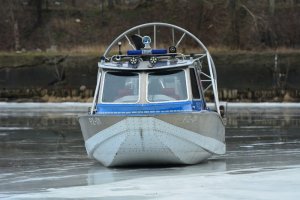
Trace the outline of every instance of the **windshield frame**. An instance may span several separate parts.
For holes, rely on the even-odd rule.
[[[140,102],[141,100],[141,73],[137,72],[127,71],[128,72],[112,71],[107,71],[103,72],[103,77],[101,81],[101,89],[100,94],[102,95],[99,95],[98,102],[102,104],[136,104]],[[107,73],[129,73],[138,75],[138,96],[137,101],[131,102],[103,102],[103,97],[105,85],[106,84],[105,82]]]
[[[186,99],[175,100],[159,101],[151,101],[148,99],[149,95],[148,89],[149,81],[149,75],[152,73],[162,72],[166,72],[167,71],[158,71],[156,72],[154,71],[147,73],[146,84],[145,98],[146,102],[152,104],[158,103],[162,103],[179,102],[184,102],[189,100],[190,98],[190,94],[189,90],[190,90],[188,83],[188,79],[186,69],[171,69],[173,70],[168,70],[167,72],[178,71],[178,72],[182,71],[184,72],[185,84]]]

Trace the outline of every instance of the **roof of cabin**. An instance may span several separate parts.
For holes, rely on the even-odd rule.
[[[174,68],[180,68],[182,67],[191,65],[196,60],[185,60],[173,61],[167,60],[169,61],[161,61],[157,62],[154,66],[149,63],[149,61],[142,61],[135,65],[132,65],[128,62],[99,62],[98,64],[99,68],[105,69],[124,70],[138,71],[143,70],[141,71],[150,70],[160,70]]]

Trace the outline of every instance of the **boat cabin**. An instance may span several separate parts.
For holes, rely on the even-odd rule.
[[[138,26],[128,30],[123,33],[110,44],[98,64],[99,68],[98,73],[97,84],[92,108],[89,114],[122,115],[136,115],[177,112],[192,112],[208,110],[205,101],[204,95],[208,88],[212,89],[213,96],[215,103],[215,109],[220,115],[217,87],[215,67],[212,59],[208,51],[201,41],[189,32],[179,27],[172,25],[160,23],[151,23],[144,25]],[[173,43],[169,46],[161,48],[157,48],[157,26],[171,28],[172,38]],[[185,54],[176,51],[179,45],[186,35],[196,42],[202,49],[196,53]],[[153,27],[153,47],[151,44],[152,37],[146,35],[140,36],[141,29]],[[126,53],[122,53],[121,44],[124,39],[127,44],[126,48],[131,45],[131,50],[127,50]],[[177,43],[175,41],[176,31],[182,34]]]
[[[162,69],[153,67],[146,70],[135,70],[136,68],[129,70],[116,70],[111,68],[103,70],[99,86],[99,93],[96,105],[96,114],[139,114],[179,112],[188,111],[199,111],[207,109],[204,102],[203,91],[200,84],[199,77],[192,61],[186,63],[192,65],[177,66],[178,63],[169,66]],[[149,61],[144,61],[144,63],[140,63],[141,66]]]

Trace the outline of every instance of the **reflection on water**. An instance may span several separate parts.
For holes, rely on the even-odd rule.
[[[294,165],[300,165],[300,112],[293,108],[236,108],[232,107],[228,109],[226,134],[227,152],[224,156],[215,156],[202,164],[191,166],[182,166],[147,168],[106,168],[94,161],[89,159],[86,154],[82,137],[77,119],[77,115],[85,113],[86,107],[73,109],[69,107],[61,108],[55,110],[34,108],[17,108],[12,107],[4,109],[0,114],[0,198],[16,193],[24,193],[38,191],[43,191],[50,188],[55,188],[95,184],[101,184],[142,177],[189,175],[205,173],[262,167],[267,168]]]
[[[118,181],[123,180],[128,180],[133,178],[140,178],[149,177],[156,176],[154,177],[163,176],[171,176],[186,175],[190,175],[200,173],[218,172],[222,171],[226,171],[226,162],[223,160],[210,160],[201,164],[201,166],[197,165],[189,166],[165,167],[139,168],[107,168],[97,165],[92,166],[88,171],[88,176],[87,180],[89,185],[106,183]]]
[[[291,108],[253,108],[243,109],[237,108],[233,108],[228,111],[229,118],[228,119],[228,125],[232,127],[250,126],[251,128],[255,128],[255,126],[277,127],[300,127],[300,118],[299,109]]]

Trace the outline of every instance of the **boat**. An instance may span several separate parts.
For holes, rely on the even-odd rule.
[[[78,117],[83,136],[88,157],[95,159],[107,167],[114,167],[147,165],[186,165],[199,163],[214,155],[224,154],[226,150],[225,139],[225,122],[223,117],[224,109],[220,104],[218,97],[216,69],[212,58],[208,50],[198,38],[187,30],[172,24],[154,22],[136,26],[127,30],[121,34],[109,45],[98,63],[97,81],[93,101],[88,113]],[[192,53],[187,50],[192,49]]]

